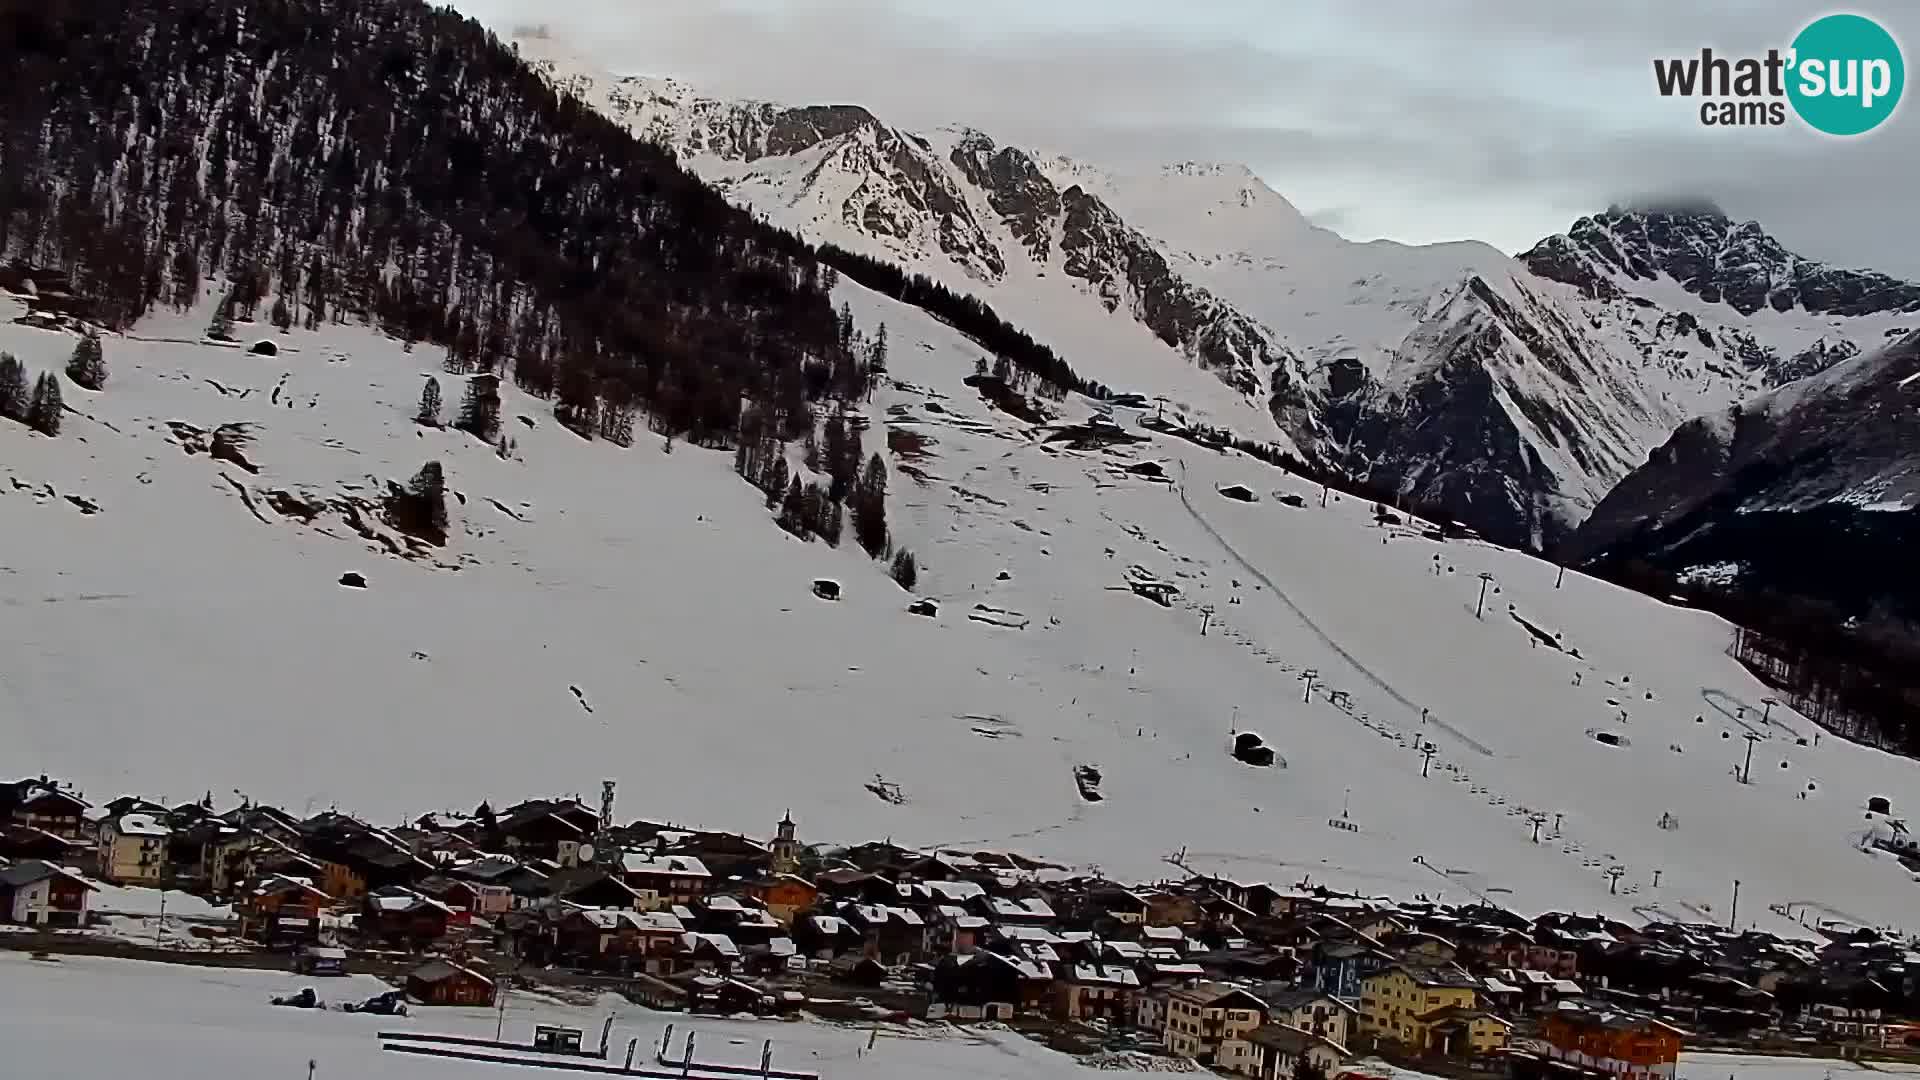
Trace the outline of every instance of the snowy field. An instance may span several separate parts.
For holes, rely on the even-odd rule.
[[[0,1075],[48,1080],[285,1078],[303,1080],[312,1061],[314,1080],[432,1080],[480,1076],[575,1076],[383,1052],[375,1035],[380,1030],[408,1030],[493,1039],[498,1018],[491,1009],[418,1007],[410,1018],[393,1018],[271,1007],[268,999],[312,985],[325,1003],[357,1002],[389,988],[371,977],[312,980],[271,972],[209,969],[70,956],[52,965],[0,952]],[[616,1017],[611,1043],[618,1064],[629,1039],[640,1039],[639,1064],[670,1022],[676,1025],[675,1047],[695,1030],[697,1060],[757,1067],[764,1040],[773,1039],[775,1068],[819,1072],[824,1080],[945,1080],[988,1075],[1018,1080],[1061,1080],[1133,1074],[1091,1070],[1008,1031],[959,1034],[945,1027],[882,1028],[872,1053],[864,1051],[872,1031],[817,1023],[736,1021],[658,1014],[609,997],[596,1008],[572,1008],[513,994],[505,1011],[505,1037],[528,1039],[535,1023],[562,1023],[581,1028],[595,1046],[607,1016]]]
[[[0,423],[0,767],[72,778],[92,797],[233,798],[236,790],[304,815],[334,806],[386,820],[620,784],[619,814],[763,833],[790,807],[804,840],[1012,848],[1138,880],[1180,873],[1162,860],[1289,885],[1308,880],[1390,894],[1725,921],[1737,877],[1741,924],[1825,919],[1907,926],[1920,889],[1894,859],[1859,851],[1870,796],[1912,808],[1914,763],[1827,738],[1784,707],[1727,655],[1730,626],[1596,581],[1484,544],[1433,541],[1275,469],[1144,431],[1132,446],[1073,450],[994,411],[963,383],[980,350],[925,315],[842,285],[861,326],[889,325],[894,380],[867,405],[869,451],[893,442],[890,523],[940,610],[929,619],[850,542],[835,549],[785,536],[723,450],[584,442],[552,422],[550,405],[503,389],[513,461],[466,435],[411,422],[424,377],[438,377],[451,414],[463,391],[430,347],[413,352],[358,326],[287,335],[278,358],[196,343],[208,313],[158,317],[105,345],[112,379],[98,395],[66,385],[66,429],[52,441]],[[404,481],[430,458],[444,463],[454,499],[452,542],[428,560],[387,555],[377,520],[351,524],[338,506]],[[0,345],[35,369],[59,369],[74,339],[0,322]],[[252,472],[187,451],[199,430],[253,424]],[[1254,769],[1227,756],[1233,733],[1252,729],[1277,750],[1279,766]],[[1178,586],[1166,608],[1126,588],[1130,572]],[[1098,768],[1102,802],[1081,799],[1075,767]],[[844,583],[838,604],[811,595],[819,576]],[[1734,778],[1753,733],[1752,785]],[[1157,461],[1177,485],[1127,471]],[[1073,399],[1062,421],[1083,421],[1096,406]],[[1236,483],[1257,495],[1248,504],[1218,494]]]
[[[1818,1058],[1765,1057],[1707,1053],[1691,1053],[1681,1055],[1678,1071],[1679,1080],[1721,1080],[1727,1076],[1741,1080],[1861,1080],[1874,1075],[1891,1074],[1909,1076],[1920,1074],[1920,1066],[1898,1062],[1874,1061],[1869,1068],[1860,1063]]]

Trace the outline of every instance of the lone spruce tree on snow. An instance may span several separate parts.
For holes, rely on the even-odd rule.
[[[415,419],[418,424],[436,428],[441,426],[442,398],[438,380],[429,376],[423,388],[418,411]]]
[[[221,301],[209,323],[206,336],[213,341],[229,342],[235,340],[235,328],[231,297]],[[291,319],[289,314],[289,324]]]
[[[398,530],[437,545],[445,544],[448,518],[445,496],[446,491],[444,474],[439,461],[428,461],[404,489],[391,484],[386,506],[388,521]]]
[[[422,523],[443,542],[448,524],[448,512],[446,504],[446,487],[442,467],[438,461],[428,461],[409,483],[409,495],[419,504]]]
[[[102,343],[97,334],[88,333],[77,343],[66,369],[67,377],[81,387],[95,392],[103,389],[107,376]]]
[[[891,568],[891,576],[904,590],[913,591],[917,584],[917,562],[911,552],[903,549],[895,555]]]
[[[849,499],[856,540],[872,558],[881,559],[889,544],[885,512],[887,480],[886,467],[877,452],[870,459]]]
[[[43,372],[36,380],[29,401],[26,422],[35,430],[50,437],[59,435],[62,417],[63,405],[58,379]]]
[[[9,353],[0,352],[0,418],[25,421],[29,400],[29,390],[24,367],[18,359]]]

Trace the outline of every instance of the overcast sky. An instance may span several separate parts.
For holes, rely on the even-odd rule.
[[[614,72],[674,75],[715,96],[866,105],[888,123],[909,128],[964,122],[1005,141],[1117,167],[1190,160],[1243,162],[1313,218],[1355,239],[1388,237],[1414,243],[1475,237],[1513,252],[1612,202],[1656,196],[1708,196],[1737,218],[1755,218],[1801,254],[1920,279],[1920,117],[1911,101],[1875,133],[1852,140],[1826,139],[1798,127],[1711,130],[1698,124],[1697,105],[1656,95],[1651,58],[1784,47],[1803,23],[1834,8],[1801,0],[1616,0],[1603,4],[1455,0],[1277,3],[1272,0],[452,0],[453,6],[503,30],[539,22]],[[1920,7],[1897,0],[1864,0],[1844,8],[1879,18],[1902,42],[1911,66],[1920,37]]]

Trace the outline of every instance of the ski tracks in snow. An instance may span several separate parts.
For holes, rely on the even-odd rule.
[[[1175,489],[1182,505],[1188,513],[1243,570],[1262,583],[1327,647],[1364,679],[1392,699],[1411,711],[1420,714],[1421,708],[1352,654],[1318,624],[1280,587],[1262,571],[1245,558],[1201,513],[1190,501],[1185,490],[1185,464],[1181,461],[1182,481]],[[1494,751],[1430,712],[1425,714],[1425,724],[1438,728],[1482,756],[1494,757]]]

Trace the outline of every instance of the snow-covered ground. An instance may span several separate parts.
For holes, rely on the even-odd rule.
[[[1771,1057],[1714,1053],[1682,1053],[1679,1059],[1677,1073],[1679,1080],[1800,1080],[1860,1080],[1877,1075],[1892,1074],[1910,1076],[1920,1072],[1920,1066],[1899,1062],[1877,1061],[1868,1066],[1860,1063],[1826,1058],[1798,1057]],[[1390,1066],[1378,1061],[1368,1061],[1363,1069],[1366,1073],[1398,1080],[1434,1080],[1431,1074]]]
[[[156,318],[106,345],[112,379],[99,395],[68,385],[66,429],[53,441],[0,425],[0,739],[11,770],[71,777],[98,801],[125,793],[176,799],[236,790],[304,814],[333,806],[386,819],[620,783],[620,813],[764,833],[790,807],[805,839],[1010,847],[1135,879],[1177,874],[1162,858],[1184,850],[1187,866],[1291,884],[1305,879],[1385,893],[1721,920],[1741,879],[1740,920],[1784,927],[1784,916],[1905,925],[1920,889],[1894,859],[1856,850],[1871,795],[1908,810],[1914,763],[1827,738],[1782,706],[1763,724],[1765,689],[1730,658],[1726,624],[1612,587],[1516,553],[1375,523],[1371,504],[1335,498],[1279,470],[1163,436],[1109,451],[1064,449],[994,411],[963,383],[980,350],[927,316],[843,284],[861,325],[889,324],[894,384],[867,405],[869,450],[901,431],[891,491],[892,533],[922,561],[920,591],[941,601],[930,619],[849,541],[837,550],[785,536],[723,450],[584,442],[553,423],[549,405],[505,388],[504,425],[520,446],[513,461],[466,435],[412,423],[422,381],[435,374],[452,412],[463,380],[437,373],[438,357],[351,326],[289,335],[278,358],[194,343],[206,312]],[[452,543],[428,561],[393,558],[330,510],[303,524],[287,499],[373,498],[432,458],[444,464],[455,499]],[[254,423],[253,474],[185,450],[172,424]],[[3,324],[0,344],[36,369],[60,367],[73,338]],[[1262,733],[1285,767],[1254,769],[1227,756],[1235,729]],[[1126,589],[1134,566],[1183,590],[1164,608]],[[1096,766],[1104,801],[1082,801],[1072,772]],[[845,584],[838,604],[811,595],[818,576]],[[1180,488],[1124,469],[1160,461]],[[1734,780],[1754,731],[1752,785]],[[1257,493],[1251,505],[1218,494],[1233,483]],[[1482,571],[1491,575],[1483,618],[1474,615]],[[1426,777],[1416,747],[1438,744]]]
[[[1723,1077],[1732,1077],[1738,1080],[1859,1080],[1879,1074],[1913,1075],[1920,1072],[1920,1065],[1901,1062],[1877,1061],[1868,1066],[1860,1063],[1821,1058],[1767,1057],[1711,1053],[1688,1053],[1681,1056],[1678,1069],[1679,1080],[1719,1080]]]
[[[314,1080],[434,1080],[501,1072],[501,1067],[381,1051],[378,1030],[407,1030],[492,1039],[500,1018],[489,1008],[416,1008],[412,1017],[396,1018],[271,1007],[268,1000],[311,985],[327,1004],[360,1001],[389,988],[369,976],[313,980],[280,973],[191,967],[72,957],[53,963],[31,961],[22,954],[0,953],[0,1059],[6,1075],[52,1080],[89,1080],[136,1076],[154,1080],[257,1077],[305,1078],[311,1061]],[[1008,1031],[961,1034],[944,1027],[860,1029],[822,1024],[739,1021],[658,1014],[610,997],[594,1008],[572,1008],[517,994],[508,996],[503,1032],[509,1040],[528,1039],[536,1023],[562,1023],[581,1028],[595,1046],[607,1016],[616,1018],[610,1042],[618,1064],[630,1039],[640,1039],[639,1064],[670,1022],[676,1025],[676,1050],[689,1029],[695,1031],[697,1061],[757,1067],[764,1040],[773,1039],[775,1068],[819,1072],[824,1080],[944,1080],[985,1074],[1017,1080],[1062,1080],[1131,1074],[1091,1070]]]

